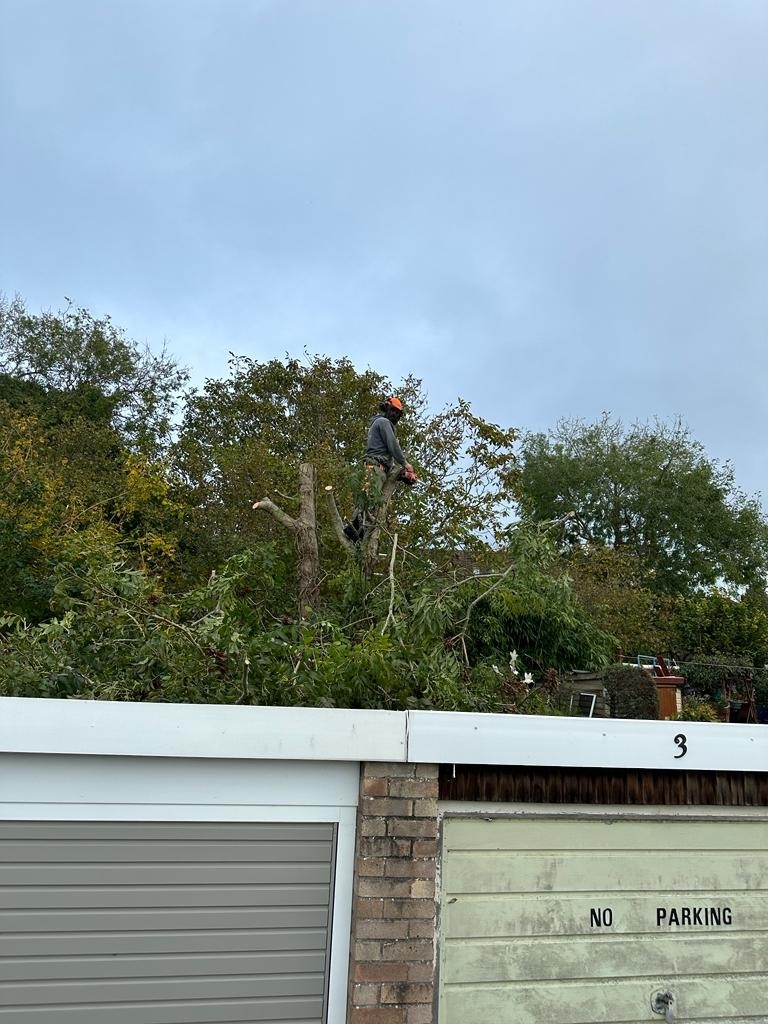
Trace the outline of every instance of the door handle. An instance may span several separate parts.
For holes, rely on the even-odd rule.
[[[660,990],[653,994],[651,998],[651,1009],[653,1013],[664,1016],[665,1024],[674,1024],[675,1017],[673,1007],[674,999],[673,992]]]

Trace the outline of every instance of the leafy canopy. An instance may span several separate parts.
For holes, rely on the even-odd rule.
[[[565,551],[573,553],[586,546],[603,546],[633,554],[643,568],[648,587],[656,592],[687,593],[719,583],[736,588],[764,582],[768,555],[768,529],[757,498],[747,498],[736,485],[732,466],[707,458],[703,448],[679,421],[670,424],[659,421],[627,427],[607,414],[591,425],[581,420],[562,420],[552,432],[526,435],[521,446],[522,509],[535,520],[564,519],[563,540]]]
[[[123,331],[113,325],[109,317],[98,319],[87,310],[70,305],[58,312],[30,313],[20,298],[9,301],[0,295],[0,398],[37,413],[44,424],[80,417],[112,425],[120,434],[125,443],[148,454],[156,454],[169,436],[177,395],[188,376],[164,350],[157,356],[126,337]]]

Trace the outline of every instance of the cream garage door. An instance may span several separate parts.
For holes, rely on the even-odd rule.
[[[730,820],[562,820],[526,818],[446,818],[444,824],[440,972],[440,1024],[619,1024],[671,1020],[703,1024],[768,1021],[768,823]]]

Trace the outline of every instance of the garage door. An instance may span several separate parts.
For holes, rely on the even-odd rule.
[[[33,1024],[200,1024],[204,1022],[320,1022],[324,1021],[335,832],[334,824],[190,823],[0,822],[0,1022]]]
[[[441,923],[440,1024],[584,1024],[657,1021],[706,1022],[768,1021],[768,824],[746,821],[466,819],[445,820]]]

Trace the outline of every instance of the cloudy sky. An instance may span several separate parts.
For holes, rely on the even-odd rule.
[[[262,359],[306,351],[350,358],[398,379],[410,372],[422,377],[435,408],[461,395],[484,417],[525,430],[548,429],[561,417],[596,418],[606,409],[628,420],[681,416],[714,458],[733,460],[742,487],[768,494],[768,446],[765,435],[768,345],[768,2],[761,0],[25,0],[0,1],[0,291],[20,294],[32,309],[59,308],[67,296],[156,348],[163,344],[200,379],[225,375],[229,350]]]

